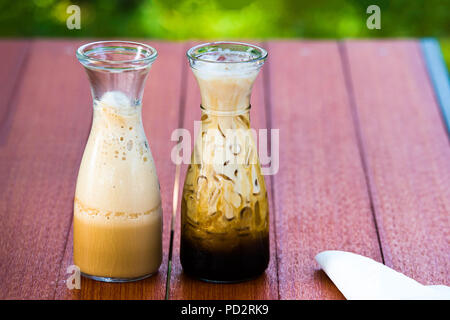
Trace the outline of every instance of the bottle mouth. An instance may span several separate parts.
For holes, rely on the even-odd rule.
[[[157,56],[157,51],[153,47],[140,43],[128,41],[98,41],[83,45],[76,50],[76,55],[81,64],[88,68],[117,72],[147,68],[153,63]]]
[[[267,57],[268,54],[266,50],[258,46],[250,44],[238,42],[224,42],[215,42],[200,44],[189,49],[186,54],[191,61],[191,65],[196,62],[212,63],[217,64],[241,64],[256,63],[260,62],[262,64]]]

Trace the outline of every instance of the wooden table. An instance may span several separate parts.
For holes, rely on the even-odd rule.
[[[380,41],[277,41],[261,43],[269,52],[269,58],[255,85],[252,98],[252,124],[254,128],[280,128],[280,171],[275,175],[266,177],[270,201],[270,223],[271,261],[266,273],[254,281],[230,285],[209,284],[193,280],[184,275],[179,261],[179,215],[176,220],[173,267],[169,285],[170,299],[344,299],[342,295],[314,261],[314,256],[321,251],[331,249],[351,251],[373,258],[425,284],[450,284],[449,233],[450,199],[450,147],[446,123],[448,114],[448,77],[436,50],[433,40],[384,40]],[[90,127],[92,105],[87,77],[75,57],[75,50],[83,41],[49,40],[1,40],[0,48],[0,298],[39,299],[164,299],[166,288],[171,208],[175,166],[170,160],[170,152],[175,143],[169,139],[174,128],[184,127],[193,130],[193,120],[200,118],[199,91],[183,54],[192,43],[147,42],[159,50],[159,56],[151,71],[145,90],[143,121],[155,160],[161,184],[164,214],[164,259],[158,274],[144,281],[126,284],[109,284],[82,279],[82,290],[68,290],[65,284],[67,266],[72,265],[72,211],[76,176]]]

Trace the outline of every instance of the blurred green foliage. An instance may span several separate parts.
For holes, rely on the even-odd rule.
[[[174,40],[193,39],[241,39],[252,38],[259,39],[300,37],[298,38],[399,37],[429,37],[450,38],[450,0],[265,0],[252,0],[248,1],[232,0],[90,0],[18,0],[12,1],[0,0],[0,37],[85,37],[108,38],[153,38]],[[73,3],[81,7],[81,30],[70,30],[66,27],[67,7]],[[370,30],[366,27],[367,7],[372,4],[378,5],[381,10],[381,30]],[[450,59],[449,45],[447,39],[444,46],[446,58]]]

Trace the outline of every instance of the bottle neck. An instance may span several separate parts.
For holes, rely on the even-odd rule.
[[[139,132],[143,129],[141,111],[142,109],[141,105],[133,106],[119,106],[106,103],[103,101],[98,101],[94,100],[93,126],[97,131],[108,132],[129,132],[127,131]],[[135,131],[136,128],[139,131]]]
[[[151,66],[157,56],[156,50],[148,45],[134,42],[124,41],[99,41],[86,44],[77,49],[77,58],[84,67],[89,79],[93,99],[98,101],[102,100],[105,95],[111,92],[120,92],[126,97],[131,105],[140,105],[142,100],[144,86]]]
[[[137,70],[131,70],[120,72],[114,72],[102,70],[97,70],[86,68],[85,69],[89,79],[93,101],[99,101],[104,100],[106,95],[107,97],[111,93],[120,93],[122,101],[120,103],[125,102],[131,105],[141,105],[146,80],[149,72],[149,67]]]
[[[131,70],[119,72],[114,72],[102,70],[86,69],[90,82],[93,100],[94,114],[94,121],[98,124],[104,125],[105,129],[111,130],[126,127],[142,126],[141,114],[142,106],[142,98],[146,79],[148,74],[149,68],[137,70]]]
[[[201,114],[202,128],[207,129],[213,128],[221,131],[231,129],[250,129],[250,113],[251,105],[249,105],[244,109],[229,111],[221,111],[213,110],[206,108],[201,105],[202,116]],[[224,132],[221,133],[224,134]]]
[[[199,86],[202,101],[202,105],[205,110],[229,112],[240,111],[246,110],[250,104],[250,98],[254,82],[259,71],[259,69],[252,70],[252,72],[242,74],[238,73],[225,72],[215,73],[202,70],[192,69]]]

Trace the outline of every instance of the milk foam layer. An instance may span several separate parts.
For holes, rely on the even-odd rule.
[[[96,276],[128,278],[138,277],[155,272],[159,267],[161,260],[161,204],[159,184],[154,163],[142,125],[140,105],[132,105],[126,95],[120,92],[106,92],[100,100],[94,102],[94,114],[91,132],[85,150],[79,172],[75,196],[74,217],[74,261],[85,273]]]
[[[159,184],[153,159],[145,135],[141,121],[141,106],[131,106],[128,100],[123,94],[114,92],[107,92],[104,97],[94,105],[94,114],[91,132],[87,144],[80,169],[77,186],[77,198],[87,205],[104,210],[124,212],[143,212],[157,207],[160,203]]]
[[[220,111],[233,111],[245,109],[249,106],[252,87],[261,66],[251,63],[238,63],[244,59],[242,52],[229,52],[225,50],[221,52],[217,52],[201,56],[201,58],[208,61],[203,61],[195,62],[195,66],[192,69],[199,85],[201,94],[203,107],[208,109]]]

